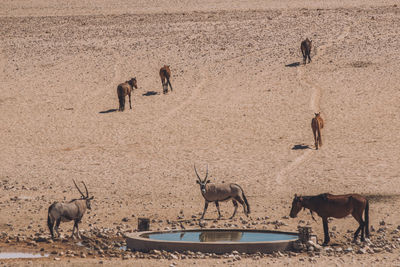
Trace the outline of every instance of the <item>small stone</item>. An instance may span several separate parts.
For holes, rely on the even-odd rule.
[[[56,261],[60,261],[60,258],[56,257],[53,259]]]
[[[342,253],[343,251],[343,249],[339,247],[340,248],[336,248],[335,251],[337,253]]]
[[[353,252],[353,248],[351,247],[347,247],[349,248],[344,249],[344,252],[347,253]]]
[[[364,248],[360,248],[357,252],[359,254],[366,254],[367,252]]]

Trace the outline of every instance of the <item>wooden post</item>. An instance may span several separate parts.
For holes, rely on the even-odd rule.
[[[148,218],[138,218],[138,231],[149,231],[150,227],[150,219]]]

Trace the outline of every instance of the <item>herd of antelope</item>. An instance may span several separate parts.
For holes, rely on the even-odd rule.
[[[322,219],[324,234],[324,241],[323,245],[327,245],[330,241],[328,226],[328,217],[343,218],[351,214],[357,221],[360,224],[354,234],[354,240],[356,240],[361,230],[361,241],[365,241],[365,237],[369,237],[369,201],[364,197],[358,194],[336,195],[326,193],[315,196],[294,196],[290,213],[290,217],[295,218],[302,209],[309,209],[314,220],[313,212],[317,213]],[[234,206],[234,210],[230,220],[235,216],[238,206],[238,202],[243,206],[243,210],[246,217],[250,212],[250,206],[241,186],[235,183],[223,184],[217,184],[211,183],[208,179],[208,164],[207,167],[205,178],[201,179],[194,164],[194,170],[197,177],[196,183],[200,185],[200,191],[205,201],[204,209],[200,219],[203,219],[209,204],[214,202],[218,213],[218,219],[222,218],[219,206],[219,202],[232,200]],[[81,199],[74,199],[67,203],[61,203],[55,202],[48,208],[48,217],[47,221],[51,236],[54,240],[54,233],[53,228],[55,223],[55,229],[59,237],[58,227],[61,221],[65,222],[73,220],[74,224],[71,237],[74,237],[75,227],[77,236],[79,239],[79,233],[78,224],[81,220],[87,209],[91,209],[90,201],[94,198],[89,196],[88,189],[82,181],[86,191],[84,195],[75,182],[73,181],[77,189],[81,195]],[[117,90],[119,102],[119,111],[124,111],[125,105],[125,96],[129,97],[130,110],[132,109],[131,100],[131,95],[133,88],[137,89],[137,84],[136,77],[118,85]],[[315,113],[315,117],[312,118],[311,125],[314,137],[316,151],[322,145],[321,130],[325,124],[319,113]],[[160,70],[159,74],[161,79],[164,94],[168,93],[168,85],[172,89],[170,80],[171,76],[171,71],[168,65],[164,65]],[[306,64],[307,57],[309,64],[311,61],[310,51],[311,52],[312,43],[308,38],[301,43],[301,51],[303,55],[303,64]],[[364,221],[362,216],[364,213]]]

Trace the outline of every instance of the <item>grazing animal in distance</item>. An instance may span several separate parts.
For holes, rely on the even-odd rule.
[[[216,184],[210,183],[210,180],[207,180],[208,174],[208,165],[205,178],[202,180],[199,176],[197,172],[195,165],[194,169],[198,179],[196,182],[200,185],[200,189],[203,196],[205,200],[205,204],[203,212],[201,219],[203,219],[207,209],[210,202],[214,202],[217,208],[218,214],[218,219],[220,219],[221,215],[219,207],[219,202],[227,201],[231,199],[234,206],[234,210],[233,215],[229,218],[233,218],[235,216],[238,206],[237,201],[243,206],[244,212],[247,217],[250,212],[249,204],[245,196],[243,189],[237,184],[232,183],[228,184]]]
[[[328,217],[339,218],[343,218],[350,214],[356,219],[359,224],[359,226],[354,234],[354,241],[356,240],[360,231],[361,231],[361,241],[365,241],[364,230],[365,228],[365,236],[369,238],[369,203],[366,198],[358,194],[336,195],[326,193],[315,196],[299,196],[295,195],[292,203],[292,207],[290,213],[290,218],[295,218],[302,208],[310,210],[312,216],[312,212],[316,212],[322,219],[324,231],[324,245],[327,245],[330,241],[328,226]],[[361,218],[365,210],[365,221]]]
[[[53,240],[54,238],[54,233],[53,231],[54,223],[56,223],[55,229],[59,237],[60,235],[58,229],[61,221],[66,222],[73,220],[74,224],[71,237],[74,237],[75,227],[77,232],[77,237],[80,238],[78,224],[81,220],[87,209],[91,210],[91,201],[94,197],[93,196],[89,197],[89,194],[86,186],[84,182],[82,182],[84,186],[86,191],[86,195],[84,195],[77,185],[73,179],[75,186],[78,190],[81,195],[81,199],[74,199],[67,203],[63,203],[55,202],[51,204],[48,210],[48,217],[47,222],[50,233]]]
[[[307,38],[305,40],[301,42],[301,51],[303,55],[303,62],[304,66],[306,63],[306,59],[308,58],[309,60],[308,64],[309,63],[311,62],[311,58],[310,55],[312,47],[312,41]]]
[[[315,113],[315,117],[312,119],[311,124],[312,129],[314,137],[315,145],[317,151],[318,149],[318,145],[321,146],[322,146],[322,142],[321,129],[323,129],[324,125],[324,123],[322,118],[320,115],[320,111],[319,113]]]
[[[169,67],[171,67],[168,65],[164,65],[160,70],[160,72],[159,72],[163,88],[163,94],[169,93],[168,92],[168,85],[169,85],[171,89],[171,93],[173,91],[171,83],[170,84],[171,71]]]
[[[125,98],[127,94],[129,97],[129,101],[130,109],[132,109],[131,102],[131,94],[133,90],[133,88],[137,89],[137,82],[136,78],[132,78],[131,80],[127,81],[124,83],[119,84],[117,87],[117,93],[119,101],[119,111],[124,111],[125,107]]]

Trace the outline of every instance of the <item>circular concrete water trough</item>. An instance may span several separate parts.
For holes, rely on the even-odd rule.
[[[243,253],[254,253],[258,252],[267,253],[271,253],[275,251],[282,251],[291,249],[294,241],[298,240],[298,233],[261,230],[223,229],[192,229],[190,230],[158,231],[154,232],[151,231],[128,234],[126,240],[128,248],[137,251],[147,252],[154,249],[156,250],[175,251],[179,252],[188,251],[220,254],[235,251]]]

